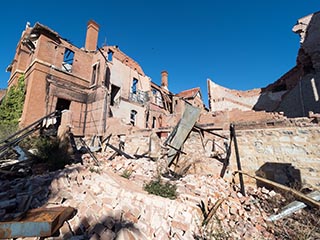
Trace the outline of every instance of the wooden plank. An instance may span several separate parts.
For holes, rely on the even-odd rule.
[[[260,181],[270,185],[274,187],[290,193],[297,199],[312,207],[320,208],[320,202],[317,201],[293,189],[278,183],[264,178],[258,176],[254,176],[242,171],[235,171],[235,173],[241,173],[245,175]]]
[[[131,156],[118,148],[117,148],[114,146],[108,143],[107,142],[106,146],[109,147],[116,152],[121,155],[128,159],[133,159],[135,158]]]
[[[177,149],[179,149],[180,150],[185,141],[196,122],[197,121],[201,111],[201,109],[193,106],[189,104],[185,104],[186,107],[182,117],[179,122],[179,123],[176,128],[176,132],[175,132],[174,136],[169,136],[171,139],[168,143],[171,147],[168,152],[168,165],[172,165],[171,164],[175,158],[178,152]]]

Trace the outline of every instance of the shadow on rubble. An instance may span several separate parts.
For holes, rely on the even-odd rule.
[[[264,178],[281,184],[295,189],[299,189],[302,187],[300,170],[295,168],[289,163],[268,162],[264,164],[256,171],[256,175]],[[265,187],[271,189],[272,189],[272,187],[258,180],[257,181],[257,186],[260,187]]]
[[[92,226],[89,224],[90,220],[86,218],[83,218],[78,226],[71,228],[69,224],[68,225],[69,231],[65,231],[65,233],[60,234],[61,230],[54,235],[61,239],[70,239],[76,237],[80,237],[80,239],[91,239],[95,240],[106,239],[144,239],[144,235],[140,231],[134,224],[135,223],[125,219],[124,218],[122,213],[119,217],[113,216],[107,216],[103,218],[100,222],[95,224]]]
[[[33,209],[41,207],[45,205],[52,206],[58,206],[64,202],[67,198],[54,199],[54,192],[53,186],[67,184],[65,181],[59,181],[60,178],[63,179],[68,175],[77,173],[77,167],[68,170],[68,168],[51,172],[47,172],[40,174],[34,174],[22,177],[12,177],[5,179],[1,176],[0,183],[0,190],[1,194],[0,199],[0,207],[2,211],[0,213],[0,221],[18,221],[26,215],[27,211]],[[55,200],[53,202],[47,202],[50,198]],[[54,180],[56,184],[53,184]]]
[[[79,171],[80,166],[76,165],[66,168],[65,165],[80,162],[69,150],[69,146],[65,141],[61,141],[51,137],[37,138],[35,144],[37,150],[36,154],[21,150],[24,149],[30,149],[32,139],[26,139],[26,143],[23,143],[19,148],[23,154],[24,158],[17,160],[19,158],[7,158],[0,161],[0,174],[0,221],[18,221],[26,215],[29,210],[41,207],[45,205],[58,205],[64,202],[64,198],[58,199],[54,196],[61,186],[68,185],[68,175],[76,176]],[[55,202],[48,203],[49,197]],[[11,153],[10,157],[15,157]]]

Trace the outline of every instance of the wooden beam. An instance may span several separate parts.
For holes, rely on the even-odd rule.
[[[270,185],[274,187],[290,193],[297,199],[312,207],[320,208],[320,202],[317,201],[291,188],[278,183],[258,176],[249,175],[251,174],[241,171],[235,171],[235,174],[240,173],[255,179]]]

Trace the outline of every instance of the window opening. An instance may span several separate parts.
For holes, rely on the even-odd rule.
[[[113,51],[109,50],[108,53],[107,59],[108,61],[112,61],[113,59]]]
[[[119,97],[120,87],[116,86],[112,84],[111,87],[111,96],[110,105],[113,106],[117,104],[119,100]]]
[[[72,72],[72,67],[74,59],[74,52],[71,50],[67,48],[65,49],[64,58],[62,64],[63,70],[67,71],[68,72]]]
[[[156,117],[153,117],[152,120],[152,128],[155,128],[156,126]]]
[[[97,82],[99,75],[99,65],[98,63],[93,65],[92,74],[91,85],[95,85]]]
[[[130,122],[134,127],[136,124],[136,119],[137,111],[133,110],[131,110],[130,117]]]
[[[133,81],[131,89],[131,93],[136,94],[137,92],[137,88],[138,80],[135,78],[133,78]]]
[[[106,69],[104,83],[105,87],[109,89],[110,82],[110,78],[111,72],[109,67],[107,65]]]
[[[156,89],[152,89],[152,94],[155,95],[157,94],[157,90]]]

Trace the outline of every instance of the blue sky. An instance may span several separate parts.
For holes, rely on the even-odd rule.
[[[170,0],[153,1],[141,0],[131,1],[127,0],[111,1],[48,1],[2,1],[2,13],[0,17],[2,23],[0,69],[0,88],[6,88],[9,74],[5,72],[6,67],[10,64],[14,56],[16,45],[28,20],[32,26],[38,21],[54,30],[78,47],[84,46],[87,20],[93,19],[100,25],[99,40],[99,47],[105,42],[109,45],[118,45],[120,49],[140,64],[146,74],[155,82],[160,84],[160,73],[163,69],[169,72],[169,88],[172,92],[177,93],[183,90],[200,86],[207,105],[207,77],[219,84],[229,88],[241,90],[263,87],[276,80],[295,65],[296,57],[299,46],[299,36],[291,31],[297,19],[319,10],[319,1],[315,0],[232,0],[216,1],[212,0],[184,1]]]

